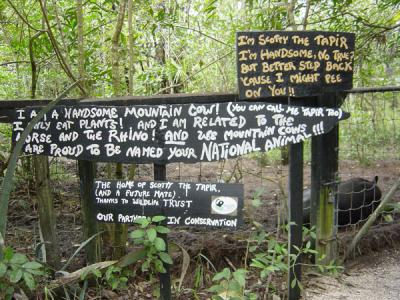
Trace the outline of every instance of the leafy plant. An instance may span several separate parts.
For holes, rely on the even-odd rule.
[[[111,288],[112,290],[121,289],[126,289],[127,287],[127,282],[132,273],[129,269],[125,268],[122,268],[114,266],[110,266],[107,270],[104,275],[104,278],[106,282]]]
[[[298,263],[298,257],[311,254],[318,257],[318,252],[312,248],[312,240],[316,239],[315,227],[309,228],[303,226],[303,240],[306,241],[301,248],[294,246],[296,253],[291,253],[289,254],[287,241],[280,241],[276,239],[271,235],[269,235],[260,227],[256,227],[260,229],[252,235],[248,241],[248,252],[253,253],[254,256],[251,260],[250,266],[255,268],[260,269],[260,278],[264,280],[274,275],[282,275],[286,273]],[[302,263],[302,265],[307,265],[312,267],[316,267],[324,273],[336,274],[343,268],[332,261],[328,265],[320,264],[308,264]],[[296,284],[302,289],[302,283],[295,277],[290,284],[293,288]],[[325,257],[319,257],[318,262],[323,261]]]
[[[172,260],[170,256],[167,252],[167,246],[164,240],[158,235],[170,233],[169,229],[160,223],[167,218],[163,216],[153,216],[155,217],[140,218],[136,219],[135,223],[139,224],[140,228],[133,231],[128,235],[133,239],[133,243],[137,245],[143,245],[145,249],[146,255],[145,259],[141,267],[142,272],[148,272],[152,275],[156,273],[165,273],[166,271],[163,263],[172,264]]]
[[[277,273],[283,273],[288,271],[288,266],[287,259],[288,255],[287,244],[280,242],[273,238],[267,236],[262,230],[257,236],[256,244],[249,248],[249,252],[253,252],[255,255],[251,262],[250,266],[260,269],[260,275],[261,279],[266,279],[270,274]],[[255,252],[263,243],[263,242],[267,244],[267,249],[260,252],[256,254]]]
[[[225,268],[220,272],[215,275],[212,280],[217,283],[208,289],[208,291],[214,293],[212,297],[213,300],[223,300],[227,299],[232,300],[250,300],[257,299],[257,295],[249,292],[245,290],[246,282],[246,274],[248,271],[244,269],[238,269],[232,273],[229,268]]]
[[[42,264],[38,262],[29,260],[26,255],[19,253],[15,253],[12,248],[8,247],[3,249],[2,258],[0,261],[0,299],[12,299],[12,297],[16,287],[27,288],[32,292],[36,287],[37,282],[36,277],[45,275]]]

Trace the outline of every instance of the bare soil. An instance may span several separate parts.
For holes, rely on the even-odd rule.
[[[353,261],[348,265],[344,274],[337,278],[322,276],[309,275],[307,286],[304,293],[303,299],[312,300],[372,300],[376,299],[383,300],[396,300],[400,299],[400,262],[399,257],[400,253],[400,249],[385,249],[385,250],[360,257]]]

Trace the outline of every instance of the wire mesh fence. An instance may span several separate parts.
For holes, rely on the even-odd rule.
[[[400,174],[400,91],[384,91],[372,93],[350,94],[344,104],[343,109],[350,112],[352,117],[340,124],[340,150],[338,179],[342,183],[338,183],[337,206],[338,223],[339,228],[359,224],[366,220],[373,210],[379,205],[382,194],[388,191]],[[396,210],[383,212],[378,223],[388,223],[396,221]],[[393,202],[400,201],[398,193]]]

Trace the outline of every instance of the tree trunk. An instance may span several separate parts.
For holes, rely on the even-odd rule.
[[[111,42],[112,42],[111,48],[112,74],[112,81],[114,93],[114,96],[119,96],[122,94],[121,87],[121,80],[119,63],[120,57],[119,45],[120,41],[120,35],[122,30],[125,14],[127,4],[127,0],[121,0],[119,7],[119,11],[118,15],[117,22]],[[110,240],[112,247],[112,259],[118,259],[124,255],[126,251],[127,231],[127,225],[121,224],[107,224],[106,228],[110,231],[109,234]],[[123,168],[121,163],[116,163],[116,170],[115,174],[117,179],[122,179],[123,175],[122,172]]]
[[[36,197],[39,216],[39,222],[45,250],[47,263],[55,269],[57,270],[60,265],[60,257],[58,241],[56,235],[56,217],[54,209],[54,197],[51,189],[49,165],[48,156],[36,155],[31,157],[34,170],[34,179],[36,191]],[[43,32],[39,32],[30,38],[29,45],[29,53],[31,68],[31,99],[35,99],[36,95],[37,79],[37,70],[34,51],[34,42],[36,38],[40,36]]]
[[[133,94],[133,85],[134,63],[134,51],[133,24],[133,0],[128,0],[128,33],[129,55],[129,63],[128,84],[128,94],[132,96]],[[128,179],[133,180],[135,176],[136,170],[136,164],[132,163],[129,167]]]
[[[78,166],[80,182],[81,210],[83,219],[84,235],[84,240],[86,240],[95,234],[100,230],[96,220],[95,209],[93,202],[92,188],[96,173],[96,162],[78,160]],[[79,78],[82,79],[81,83],[84,91],[87,93],[81,91],[81,96],[86,97],[88,91],[86,83],[85,59],[84,40],[84,32],[83,27],[84,25],[82,0],[76,0],[77,26],[77,39],[78,61],[78,68]],[[96,236],[85,248],[87,263],[94,263],[101,260],[100,247],[100,237]]]
[[[56,235],[56,217],[54,209],[54,199],[51,187],[49,165],[48,156],[36,155],[33,158],[33,162],[35,175],[36,195],[39,217],[40,229],[43,237],[43,241],[45,244],[47,263],[57,271],[60,266],[60,257],[58,241]]]

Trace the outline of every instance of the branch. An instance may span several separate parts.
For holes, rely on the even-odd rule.
[[[379,25],[369,23],[369,22],[360,16],[358,16],[350,12],[346,11],[342,13],[344,14],[342,15],[348,15],[354,18],[365,26],[374,28],[383,29],[386,31],[392,30],[393,29],[399,26],[400,24],[390,27]]]
[[[116,19],[113,19],[105,23],[99,25],[86,32],[84,35],[85,38],[87,36],[98,29],[102,27],[110,24],[115,22]],[[44,58],[37,63],[39,65],[47,61],[48,60],[52,59],[52,58],[57,55],[54,53]],[[77,43],[77,40],[75,40],[67,44],[68,47]]]
[[[310,10],[311,4],[311,0],[307,0],[306,3],[306,9],[303,21],[303,30],[306,30],[308,18]]]
[[[43,6],[42,0],[39,0],[40,5],[43,16],[43,18],[46,24],[47,28],[47,33],[49,37],[51,43],[62,68],[67,75],[72,81],[77,82],[79,89],[83,92],[81,93],[87,94],[81,83],[78,81],[72,73],[61,52],[59,48],[56,40],[53,34],[44,5]]]
[[[34,40],[44,33],[44,32],[40,31],[42,32],[37,32],[36,34],[29,39],[29,47],[28,45],[29,50],[29,54],[31,66],[31,99],[33,99],[35,98],[37,82],[37,65],[35,61],[33,46]]]
[[[31,25],[27,20],[17,9],[13,4],[11,1],[12,0],[7,0],[7,1],[9,4],[17,14],[24,23],[30,28],[35,31],[44,31],[40,29],[38,29],[36,28]]]
[[[184,29],[195,32],[199,33],[199,34],[204,36],[217,42],[225,45],[231,47],[231,45],[226,43],[225,42],[214,37],[206,34],[201,31],[197,29],[184,26],[175,24],[169,24],[163,23],[163,25],[172,25],[172,27],[174,27]]]
[[[119,63],[119,38],[121,33],[125,15],[125,11],[127,3],[127,0],[121,0],[119,7],[119,11],[115,28],[111,41],[111,45],[112,75],[112,83],[114,91],[114,96],[120,96],[121,90],[120,82]]]
[[[13,64],[28,63],[29,63],[29,61],[23,60],[21,61],[12,61],[8,62],[0,63],[0,66],[5,66]]]
[[[233,53],[235,51],[233,50],[232,50],[227,53],[213,61],[212,61],[199,70],[195,72],[186,78],[186,79],[179,83],[160,89],[155,95],[160,94],[169,89],[170,89],[181,86],[187,82],[192,78],[203,71],[210,66],[214,64]]]

